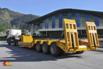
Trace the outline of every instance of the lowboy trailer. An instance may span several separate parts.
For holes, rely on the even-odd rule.
[[[87,38],[86,42],[85,40],[80,40],[78,37],[78,33],[77,28],[76,21],[71,19],[64,19],[63,22],[64,26],[63,24],[63,30],[64,38],[62,39],[57,39],[47,38],[43,38],[37,37],[39,38],[34,38],[30,35],[22,35],[20,36],[20,40],[18,41],[18,45],[21,47],[33,48],[34,47],[37,52],[42,52],[46,54],[50,53],[52,55],[56,56],[61,54],[62,53],[67,53],[80,54],[84,52],[84,51],[91,50],[97,50],[95,49],[99,47],[99,43],[98,36],[95,23],[93,22],[86,22],[86,30]]]

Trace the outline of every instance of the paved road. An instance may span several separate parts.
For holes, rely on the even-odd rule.
[[[0,45],[0,69],[103,69],[103,51],[88,51],[84,53],[83,54],[78,56],[79,55],[72,56],[74,55],[62,56],[57,58],[55,57],[49,56],[51,55],[46,55],[39,53],[38,53],[33,50],[22,48],[9,46],[6,44],[4,43],[6,42],[1,42]],[[9,60],[12,64],[12,66],[3,66],[2,63],[4,60]]]

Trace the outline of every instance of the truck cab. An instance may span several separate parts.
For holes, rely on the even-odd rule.
[[[7,32],[7,43],[10,45],[18,45],[18,40],[20,39],[19,36],[21,36],[22,32],[20,29],[8,29]]]

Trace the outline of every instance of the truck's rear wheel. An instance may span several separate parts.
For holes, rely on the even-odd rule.
[[[8,45],[12,46],[11,45],[11,39],[9,37],[7,40]]]
[[[57,48],[56,44],[52,44],[50,47],[50,51],[51,55],[56,56],[60,55],[60,51],[58,47]]]
[[[40,44],[38,42],[35,47],[35,49],[37,52],[41,52],[42,49]]]
[[[46,43],[42,45],[42,49],[43,53],[48,54],[49,52],[49,47]]]

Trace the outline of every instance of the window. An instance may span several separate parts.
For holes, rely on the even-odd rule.
[[[52,16],[52,28],[55,28],[55,18],[56,17]]]
[[[51,21],[49,19],[45,19],[42,24],[43,28],[47,29],[48,27],[49,29],[49,24],[47,24]]]
[[[73,15],[74,14],[70,13],[68,15],[68,19],[72,19]]]
[[[43,27],[42,26],[42,22],[39,26],[41,30]]]
[[[43,29],[47,28],[45,27],[45,23],[42,23],[42,24]]]
[[[59,28],[59,15],[56,15],[55,18],[55,28]]]
[[[89,21],[90,19],[90,15],[85,15],[85,21]]]
[[[64,13],[62,16],[63,18],[67,18],[68,20],[68,13]]]
[[[63,19],[62,15],[59,15],[59,28],[62,28],[62,17]]]
[[[80,14],[76,14],[75,17],[76,15],[76,21],[77,27],[80,27]]]
[[[99,17],[94,17],[94,19],[96,26],[99,26],[100,21]]]
[[[47,30],[48,26],[48,23],[45,23],[45,27]]]

